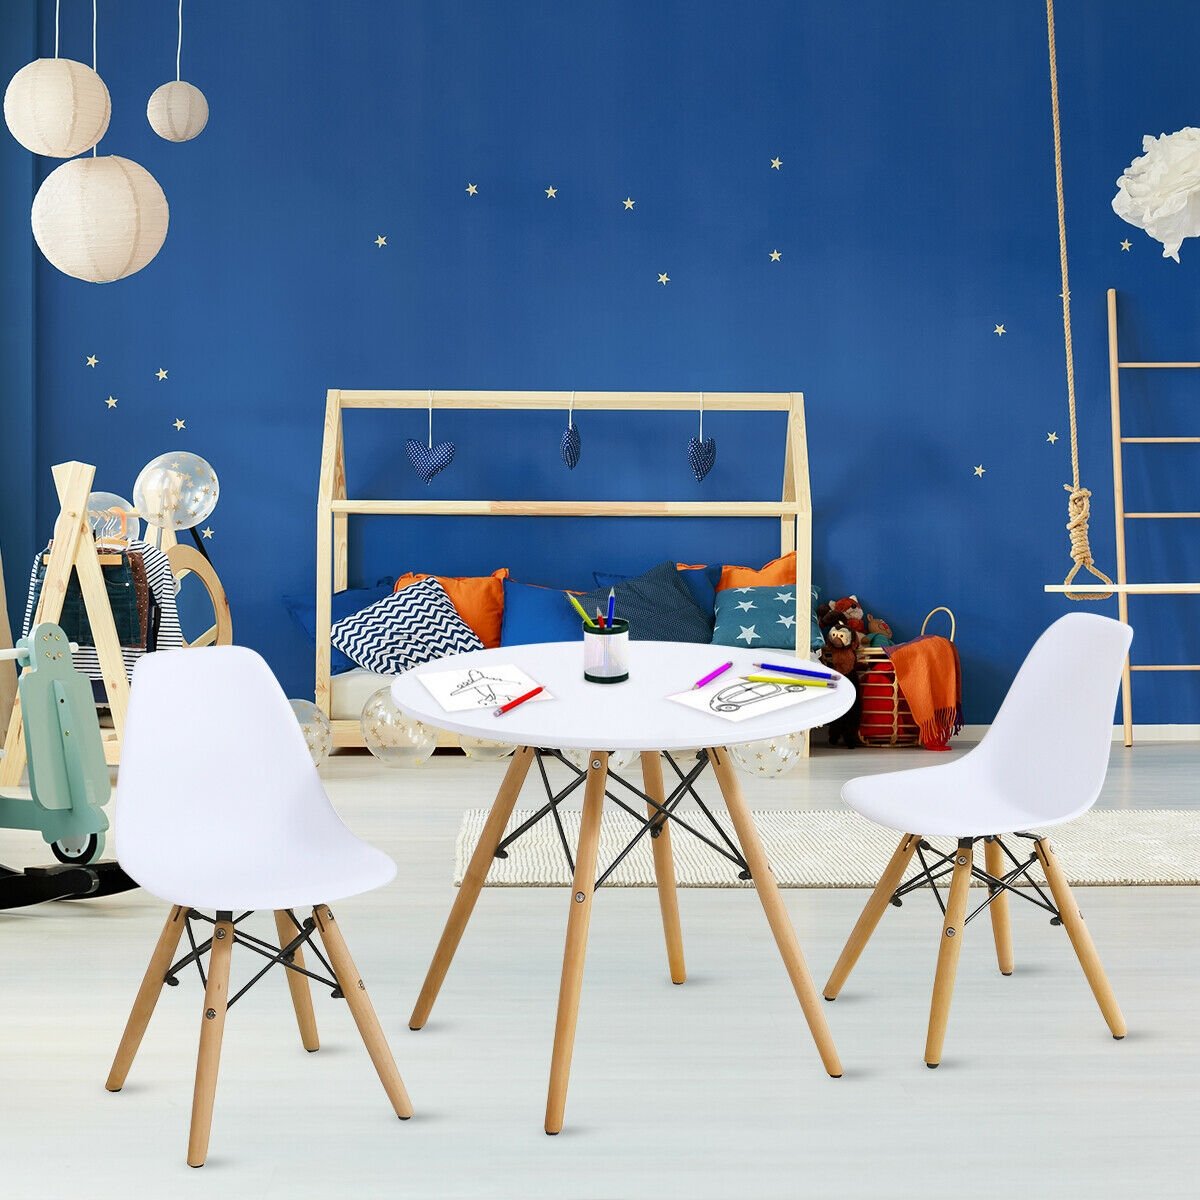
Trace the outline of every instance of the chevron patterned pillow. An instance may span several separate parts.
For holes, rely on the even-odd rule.
[[[463,621],[442,586],[432,577],[404,588],[345,618],[331,628],[331,643],[358,666],[380,674],[395,675],[415,666],[455,653],[483,648],[483,642]]]

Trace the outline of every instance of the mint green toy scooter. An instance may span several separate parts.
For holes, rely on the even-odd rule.
[[[40,831],[60,866],[16,870],[0,864],[0,910],[56,899],[113,894],[136,886],[114,861],[101,862],[108,822],[103,810],[110,797],[111,788],[90,681],[74,670],[70,643],[58,624],[44,623],[38,625],[11,650],[0,651],[0,657],[16,660],[24,669],[18,684],[26,747],[31,798],[0,795],[0,828]]]

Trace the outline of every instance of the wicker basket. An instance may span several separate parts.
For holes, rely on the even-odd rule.
[[[859,730],[859,738],[866,746],[885,747],[919,745],[919,729],[899,688],[892,663],[882,648],[861,646],[858,652],[859,686],[862,708]],[[939,612],[947,614],[950,623],[949,640],[954,641],[956,629],[955,615],[946,607],[937,607],[927,615],[921,626],[921,635],[925,634],[929,621]]]

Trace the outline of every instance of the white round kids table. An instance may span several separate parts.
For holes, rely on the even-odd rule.
[[[735,665],[702,691],[711,698],[735,686],[762,658],[796,661],[782,652],[680,643],[636,641],[629,644],[630,678],[621,684],[601,685],[583,680],[583,642],[548,643],[477,651],[450,656],[408,671],[391,684],[392,699],[403,712],[435,727],[517,745],[462,881],[409,1023],[418,1031],[427,1020],[491,865],[534,820],[505,838],[505,830],[532,762],[537,761],[550,800],[535,819],[550,814],[558,825],[568,860],[572,857],[558,815],[558,804],[579,785],[584,786],[581,828],[576,852],[545,1120],[545,1132],[556,1135],[562,1129],[594,890],[643,835],[650,833],[671,978],[683,984],[685,971],[668,822],[679,824],[732,862],[743,878],[751,878],[825,1068],[835,1078],[843,1072],[822,1008],[727,750],[728,745],[779,737],[828,723],[850,709],[854,694],[846,681],[795,704],[737,722],[669,700],[727,660]],[[528,702],[495,717],[495,701],[469,711],[447,712],[420,681],[421,674],[473,669],[485,684],[489,672],[515,664],[554,698]],[[612,865],[596,877],[602,808],[606,797],[643,822],[635,838]],[[736,844],[713,818],[693,785],[707,765],[713,769],[736,836]],[[607,769],[610,750],[640,751],[642,790]],[[575,781],[555,795],[541,760],[558,757],[576,772]],[[689,793],[711,825],[705,832],[676,810]],[[557,752],[565,748],[588,752],[588,770],[580,772]],[[646,805],[647,819],[628,806],[615,791],[616,784]],[[680,778],[669,793],[663,786],[663,756]],[[686,771],[670,753],[701,749]],[[745,690],[726,699],[746,698]]]

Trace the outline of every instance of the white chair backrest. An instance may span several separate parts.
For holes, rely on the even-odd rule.
[[[321,838],[338,819],[324,791],[295,716],[269,667],[257,653],[240,646],[163,651],[143,656],[134,672],[117,787],[114,822],[119,860],[131,877],[162,879],[172,861],[211,858],[217,874],[244,869],[290,844]]]
[[[1107,770],[1111,746],[1116,693],[1134,631],[1128,625],[1091,613],[1072,613],[1059,618],[1043,633],[1027,655],[988,733],[969,758],[1029,807],[1032,814],[1043,819],[1060,819],[1086,811],[1097,799]]]

